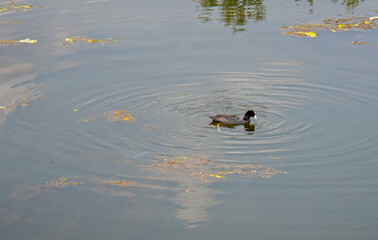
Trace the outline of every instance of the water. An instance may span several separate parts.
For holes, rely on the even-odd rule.
[[[0,191],[0,239],[248,239],[252,236],[257,239],[378,239],[377,145],[378,95],[377,68],[377,31],[320,32],[316,38],[302,38],[283,34],[279,27],[307,23],[320,23],[327,18],[375,16],[378,5],[373,1],[330,2],[284,1],[252,1],[249,6],[237,8],[240,15],[234,18],[235,9],[230,2],[222,8],[220,2],[192,1],[34,1],[17,3],[32,4],[35,8],[17,12],[8,11],[0,13],[1,40],[38,39],[36,44],[0,45]],[[221,113],[243,115],[248,108],[257,111],[258,120],[256,125],[229,127],[212,125],[208,116]],[[102,39],[120,39],[109,43],[65,42],[66,38],[75,36]],[[122,109],[135,116],[135,121],[114,121],[112,114]],[[365,41],[373,45],[361,46],[350,45],[350,41]]]

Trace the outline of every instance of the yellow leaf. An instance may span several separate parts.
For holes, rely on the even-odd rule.
[[[59,178],[60,183],[61,182],[64,182],[68,180],[68,178],[66,177],[63,177]]]
[[[34,7],[30,5],[11,5],[9,6],[16,9],[20,8],[24,8],[29,9]]]
[[[0,44],[16,44],[16,41],[12,40],[0,40]]]
[[[317,36],[317,34],[313,32],[308,32],[305,34],[313,38]]]
[[[73,109],[73,111],[77,112],[78,110],[77,109]]]
[[[218,175],[210,174],[211,177],[220,178],[224,178],[226,177]]]
[[[302,36],[308,36],[313,38],[317,36],[317,34],[313,32],[296,32],[297,35]]]
[[[70,43],[74,42],[74,39],[72,38],[66,38],[65,40],[66,42],[70,42]]]
[[[17,42],[24,43],[28,43],[33,44],[37,42],[37,40],[32,40],[28,38],[26,39],[20,40]]]
[[[15,5],[11,3],[12,4],[7,7],[9,8],[4,8],[0,9],[0,13],[3,12],[10,10],[10,8],[17,9],[22,8],[26,10],[27,9],[33,8],[33,6],[29,5]]]
[[[217,175],[228,174],[233,174],[233,172],[229,171],[221,171],[223,172],[218,172]]]
[[[344,26],[342,24],[338,24],[338,27],[341,28]]]
[[[333,32],[337,32],[336,31],[332,29],[331,31]]]

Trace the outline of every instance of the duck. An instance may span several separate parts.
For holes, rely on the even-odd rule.
[[[246,124],[250,123],[250,118],[252,117],[257,120],[257,118],[256,114],[254,110],[248,110],[244,115],[244,117],[242,118],[235,115],[221,115],[209,116],[213,121],[218,123],[231,125]]]

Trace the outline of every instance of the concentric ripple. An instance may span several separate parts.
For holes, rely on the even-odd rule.
[[[111,81],[90,83],[90,73],[85,77],[86,81],[73,81],[80,92],[71,94],[67,99],[58,98],[60,105],[54,101],[50,102],[48,108],[60,106],[59,116],[51,116],[47,128],[44,122],[44,128],[61,132],[55,137],[68,149],[75,149],[79,151],[95,149],[102,151],[116,151],[124,153],[128,159],[134,160],[147,159],[155,159],[170,155],[203,154],[212,156],[213,160],[237,163],[263,161],[269,158],[278,158],[296,162],[310,156],[315,159],[345,155],[347,160],[357,156],[362,160],[369,159],[370,152],[365,150],[371,148],[377,143],[377,134],[357,126],[356,119],[362,124],[371,124],[368,114],[377,109],[373,104],[375,96],[366,95],[362,98],[358,93],[346,89],[330,87],[306,82],[295,73],[276,73],[223,72],[185,76],[165,80],[165,84],[147,84],[126,78],[119,78]],[[254,109],[257,113],[258,121],[254,125],[229,127],[212,125],[208,116],[221,113],[242,115],[249,109]],[[126,110],[137,117],[135,122],[108,122],[105,113],[115,110]],[[30,123],[27,127],[36,131],[42,127],[42,123]],[[74,128],[75,134],[65,131],[70,128]],[[318,161],[313,161],[313,164],[325,164]],[[90,119],[90,121],[79,121],[83,119]],[[45,131],[47,135],[53,132]]]

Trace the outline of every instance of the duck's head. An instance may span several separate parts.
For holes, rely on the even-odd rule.
[[[248,110],[245,114],[243,119],[246,120],[247,120],[251,117],[252,117],[257,120],[257,117],[255,111],[251,110]]]

